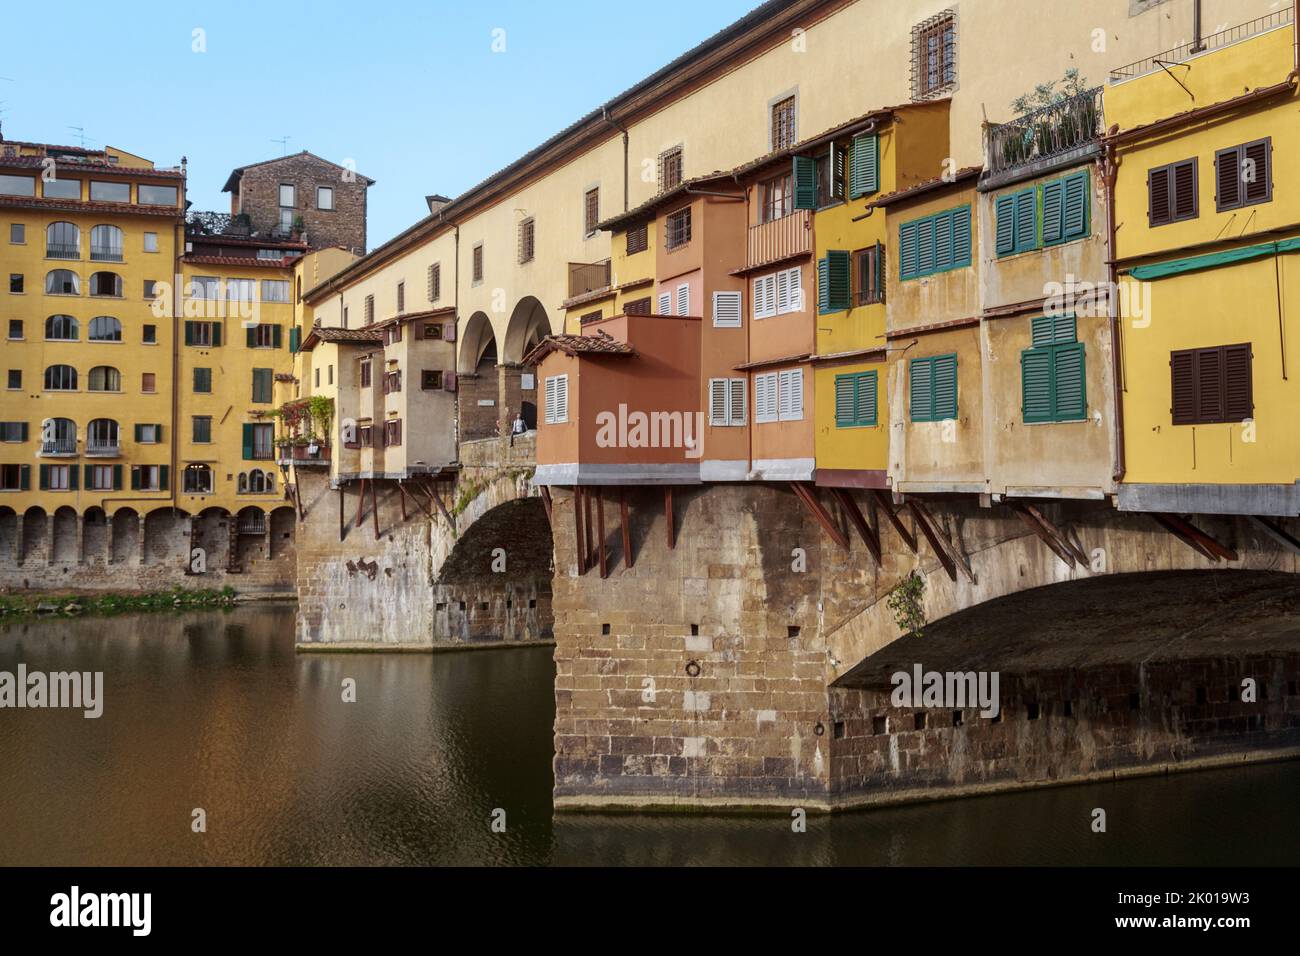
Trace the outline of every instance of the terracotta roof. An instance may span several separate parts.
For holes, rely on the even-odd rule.
[[[806,361],[812,356],[809,352],[800,354],[770,359],[758,360],[733,366],[734,371],[743,371],[783,364],[800,364]]]
[[[984,168],[980,165],[961,168],[950,177],[940,176],[879,197],[871,203],[867,204],[867,208],[884,207],[908,200],[930,192],[978,178]]]
[[[286,155],[234,168],[230,174],[222,190],[224,192],[229,192],[236,189],[244,171],[253,168],[285,161],[292,157]],[[322,162],[339,169],[349,169],[306,150],[300,150],[294,157],[309,156]],[[365,181],[367,186],[376,184],[374,180],[360,174],[356,174],[357,178]]]
[[[576,335],[564,334],[548,336],[523,357],[522,364],[533,367],[553,351],[560,351],[570,356],[588,355],[609,356],[635,356],[636,350],[626,343],[615,339],[601,329],[592,335]]]
[[[291,268],[297,258],[263,259],[251,257],[241,257],[187,254],[182,257],[184,262],[196,264],[205,264],[243,268],[267,268],[281,270]]]
[[[185,174],[178,170],[125,166],[94,162],[56,162],[54,168],[71,172],[86,172],[98,174],[111,174],[174,179],[185,179]],[[51,157],[39,156],[8,156],[0,155],[0,167],[45,169]]]
[[[183,211],[180,207],[143,205],[127,203],[116,203],[97,201],[86,201],[0,195],[0,205],[12,208],[23,208],[77,212],[100,212],[131,215],[141,215],[180,219]]]
[[[327,328],[318,326],[313,328],[300,345],[300,351],[311,351],[318,342],[350,344],[361,344],[382,343],[383,339],[382,332],[372,327],[356,329],[351,329],[331,327]]]

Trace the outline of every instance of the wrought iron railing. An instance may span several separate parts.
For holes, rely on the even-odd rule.
[[[1035,110],[1007,123],[989,127],[987,134],[989,173],[995,174],[1042,160],[1051,159],[1098,140],[1103,135],[1102,87],[1098,87]]]
[[[121,451],[120,442],[116,439],[88,439],[86,446],[86,456],[114,457],[120,455]]]
[[[1217,49],[1291,23],[1293,18],[1293,7],[1289,6],[1269,14],[1202,38],[1199,44],[1194,41],[1188,41],[1178,46],[1112,70],[1110,75],[1113,82],[1132,78],[1154,72],[1164,65],[1182,62],[1199,53]]]
[[[47,245],[46,254],[47,258],[72,259],[80,259],[80,249],[79,244],[74,243],[56,242],[49,242]]]
[[[611,282],[611,264],[610,259],[595,263],[569,263],[569,299],[601,289],[608,288]]]
[[[116,247],[96,245],[92,244],[90,258],[95,261],[108,261],[119,262],[123,261],[123,251],[121,247]]]
[[[77,452],[77,440],[74,438],[57,438],[42,443],[41,450],[41,455],[75,455]]]

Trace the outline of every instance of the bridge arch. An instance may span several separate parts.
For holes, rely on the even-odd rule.
[[[535,297],[530,295],[522,298],[514,307],[504,336],[503,363],[516,365],[520,364],[524,356],[546,336],[552,333],[551,322],[542,303]]]
[[[493,372],[497,364],[499,351],[497,346],[496,335],[489,318],[484,312],[474,312],[467,322],[461,338],[458,363],[459,374],[470,374],[487,375]]]

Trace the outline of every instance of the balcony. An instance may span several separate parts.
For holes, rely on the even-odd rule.
[[[121,453],[120,442],[116,439],[88,439],[86,446],[85,453],[87,457],[120,457]]]
[[[93,245],[92,243],[90,255],[91,260],[96,261],[119,262],[124,261],[122,248],[118,247],[112,247]]]
[[[1058,163],[1081,158],[1089,153],[1091,148],[1098,148],[1104,131],[1102,104],[1102,87],[1098,87],[1035,110],[1007,123],[991,126],[986,133],[986,184],[995,185],[997,180],[1008,180],[1018,173],[1047,171]]]
[[[52,242],[47,244],[46,257],[56,259],[80,259],[80,248],[78,243],[70,243]]]
[[[283,465],[293,464],[297,467],[328,467],[331,461],[331,450],[329,445],[321,443],[313,444],[280,444],[278,464]]]
[[[1199,44],[1191,40],[1176,47],[1112,70],[1110,76],[1112,83],[1152,73],[1170,65],[1182,63],[1198,54],[1211,51],[1290,24],[1293,18],[1293,8],[1288,4],[1285,8],[1248,22],[1240,24],[1202,38]]]
[[[62,457],[77,456],[77,440],[73,438],[58,438],[42,443],[40,454],[44,457]]]
[[[608,288],[611,283],[611,260],[606,260],[596,263],[569,263],[568,298],[572,299],[595,291]]]
[[[811,210],[796,210],[791,214],[775,220],[749,227],[747,238],[747,268],[783,260],[812,252]]]

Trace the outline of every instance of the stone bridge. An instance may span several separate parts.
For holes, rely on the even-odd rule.
[[[531,434],[517,438],[493,437],[460,443],[462,460],[453,477],[439,480],[414,478],[351,482],[332,487],[325,476],[304,475],[300,482],[304,511],[299,530],[298,567],[299,599],[298,640],[301,650],[373,649],[378,646],[414,650],[456,646],[548,642],[551,637],[551,565],[550,534],[543,500],[532,483],[534,446]]]

